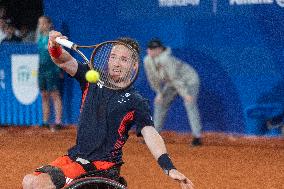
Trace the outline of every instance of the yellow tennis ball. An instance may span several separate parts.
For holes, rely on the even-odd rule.
[[[98,72],[94,70],[90,70],[86,73],[85,77],[87,81],[91,83],[95,83],[99,80],[100,76]]]

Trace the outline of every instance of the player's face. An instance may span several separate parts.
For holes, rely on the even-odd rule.
[[[48,32],[50,29],[51,25],[46,18],[42,17],[40,17],[38,21],[38,27],[40,32]]]
[[[159,55],[162,51],[162,49],[160,48],[155,48],[151,49],[149,47],[147,50],[147,54],[152,58],[154,58]]]
[[[121,81],[129,79],[129,73],[133,70],[133,66],[135,66],[133,60],[133,52],[129,49],[123,45],[115,45],[112,49],[112,50],[110,54],[108,66],[110,75],[115,81],[119,80]]]

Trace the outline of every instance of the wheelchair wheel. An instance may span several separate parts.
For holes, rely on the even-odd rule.
[[[113,180],[101,177],[87,177],[83,178],[74,180],[68,185],[63,188],[64,189],[127,189],[127,187]]]

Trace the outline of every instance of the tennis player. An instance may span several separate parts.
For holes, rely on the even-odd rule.
[[[118,181],[124,180],[120,176],[120,168],[123,163],[122,158],[122,149],[128,138],[128,132],[133,125],[136,125],[136,132],[137,136],[143,136],[146,144],[159,165],[169,177],[179,182],[182,189],[193,189],[193,184],[189,179],[175,168],[168,154],[163,140],[154,127],[148,102],[131,86],[121,90],[112,90],[103,86],[92,83],[88,83],[85,79],[85,73],[89,70],[88,66],[77,62],[71,55],[55,42],[56,37],[66,38],[60,32],[54,31],[49,32],[49,51],[54,63],[64,70],[79,82],[82,90],[82,99],[81,112],[79,120],[76,144],[68,150],[68,154],[58,158],[49,164],[36,169],[35,173],[26,175],[23,180],[23,189],[57,189],[61,188],[78,176],[87,172],[97,170],[106,170],[105,177]],[[123,62],[121,58],[127,55],[127,49],[121,49],[115,53],[117,61],[111,71],[114,73],[121,74],[126,73],[121,71]],[[120,41],[129,45],[139,53],[139,47],[137,42],[129,38],[121,38]]]

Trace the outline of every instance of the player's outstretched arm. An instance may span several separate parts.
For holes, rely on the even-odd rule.
[[[145,141],[145,142],[153,156],[158,162],[158,163],[167,175],[173,179],[178,181],[179,182],[182,189],[193,189],[193,185],[191,181],[184,175],[177,170],[174,166],[167,152],[164,141],[154,127],[150,126],[147,126],[143,128],[141,132]]]
[[[62,35],[60,32],[52,30],[52,31],[49,32],[49,40],[48,49],[53,62],[65,71],[72,76],[73,76],[76,74],[78,67],[78,63],[67,51],[62,48],[62,46],[55,41],[56,37],[61,37],[59,38],[67,39],[67,37]]]

